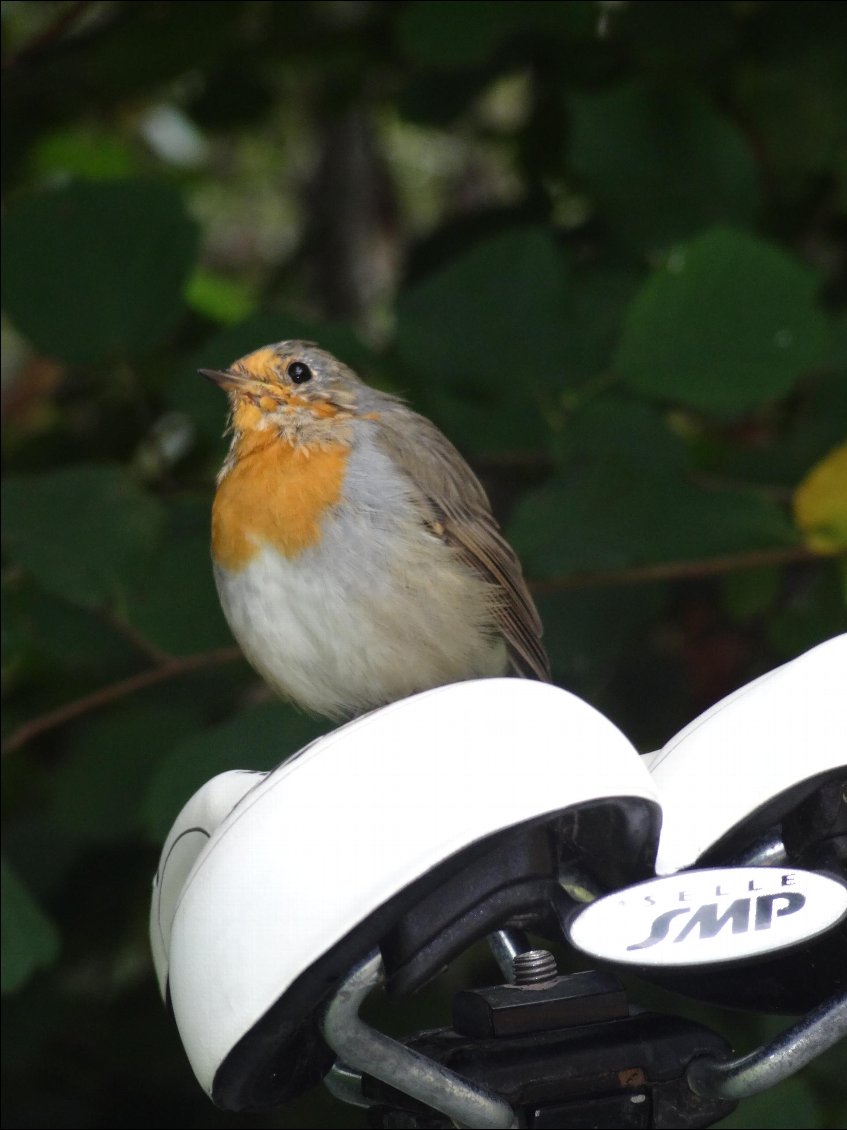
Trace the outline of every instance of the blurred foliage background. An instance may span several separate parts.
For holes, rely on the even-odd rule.
[[[314,339],[437,421],[477,468],[534,585],[557,681],[605,711],[644,750],[655,746],[726,692],[846,627],[847,439],[847,4],[810,2],[257,2],[4,3],[3,515],[5,1126],[363,1126],[362,1118],[317,1091],[273,1116],[218,1113],[198,1090],[154,985],[145,933],[150,880],[165,831],[192,790],[225,767],[271,767],[326,727],[272,700],[239,656],[219,612],[207,553],[212,483],[224,449],[225,400],[195,369],[224,366],[251,348],[295,335]],[[843,1078],[832,1052],[786,1085],[741,1106],[725,1126],[834,1127],[847,1123]],[[700,1012],[745,1048],[781,1025],[776,1020]],[[435,993],[410,1022],[448,1022],[445,998]]]

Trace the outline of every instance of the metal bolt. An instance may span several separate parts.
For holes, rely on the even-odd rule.
[[[555,958],[549,951],[542,949],[533,949],[516,955],[513,959],[515,978],[515,984],[519,986],[525,986],[546,985],[559,975]]]

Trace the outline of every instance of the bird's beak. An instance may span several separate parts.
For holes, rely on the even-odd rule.
[[[206,369],[199,369],[198,373],[211,381],[227,392],[242,396],[257,397],[263,397],[272,393],[271,387],[265,382],[245,372],[233,371],[222,371]]]
[[[208,369],[199,369],[198,373],[227,391],[242,389],[247,379],[244,375],[228,371],[220,371]]]

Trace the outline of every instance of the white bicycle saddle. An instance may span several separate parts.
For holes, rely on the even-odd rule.
[[[841,634],[734,692],[700,716],[646,761],[662,798],[663,822],[656,864],[656,875],[672,876],[687,869],[742,864],[766,865],[783,870],[785,883],[795,883],[794,867],[847,881],[847,636]],[[833,993],[847,989],[847,917],[836,921],[842,895],[833,887],[823,903],[830,903],[832,925],[781,952],[773,951],[753,960],[710,966],[708,976],[696,968],[641,971],[643,975],[683,994],[729,1007],[744,1007],[781,1014],[809,1011]],[[800,929],[812,913],[809,891],[803,913],[791,923]],[[726,911],[728,898],[714,904]],[[811,880],[796,878],[804,889]]]
[[[597,881],[609,888],[651,875],[658,837],[659,805],[649,773],[629,741],[601,714],[570,693],[546,684],[513,678],[463,682],[423,693],[369,714],[321,738],[268,774],[225,773],[206,784],[184,807],[166,841],[154,885],[151,925],[153,951],[162,992],[168,995],[194,1074],[216,1103],[234,1109],[276,1105],[317,1081],[333,1062],[318,1033],[316,1014],[351,967],[379,944],[385,961],[389,991],[407,992],[435,974],[459,951],[516,914],[542,916],[563,893],[557,879],[563,859],[590,858]]]
[[[664,816],[656,869],[658,875],[672,874],[697,863],[729,858],[749,845],[756,834],[777,823],[828,780],[835,781],[847,772],[847,633],[823,643],[729,695],[693,721],[663,747],[646,759],[662,798]],[[825,813],[809,814],[807,822],[816,821],[819,838],[825,837]],[[804,835],[800,827],[793,834]]]

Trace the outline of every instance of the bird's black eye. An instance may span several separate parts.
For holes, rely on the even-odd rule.
[[[305,363],[298,361],[291,362],[287,369],[287,374],[294,383],[299,385],[306,382],[311,379],[313,375],[311,370]]]

